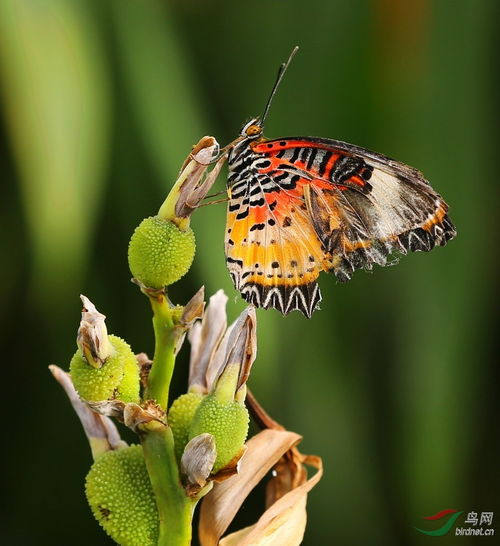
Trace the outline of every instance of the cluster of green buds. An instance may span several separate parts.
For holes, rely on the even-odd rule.
[[[70,372],[66,377],[56,370],[62,380],[66,381],[65,387],[81,419],[88,436],[94,457],[94,462],[86,478],[86,495],[93,514],[109,535],[121,545],[155,545],[158,537],[158,513],[141,446],[137,445],[128,446],[123,442],[116,440],[117,432],[111,421],[106,417],[100,417],[89,408],[94,404],[105,404],[136,405],[140,403],[140,365],[130,346],[121,338],[108,334],[104,316],[86,296],[80,296],[83,304],[82,316],[77,336],[77,350],[70,362]],[[114,432],[115,440],[109,442],[109,431]]]
[[[207,174],[207,168],[219,154],[219,146],[213,137],[204,137],[194,148],[184,163],[177,181],[156,216],[144,219],[131,236],[128,255],[133,280],[148,298],[152,308],[156,350],[152,361],[143,353],[135,354],[129,345],[118,336],[108,334],[105,317],[87,297],[81,296],[83,307],[77,338],[77,350],[71,360],[69,374],[52,365],[51,372],[63,387],[80,419],[90,444],[94,461],[86,477],[85,491],[92,513],[111,538],[123,546],[188,545],[191,540],[191,525],[194,507],[203,496],[209,501],[208,515],[219,505],[206,494],[240,472],[240,461],[245,451],[249,425],[249,413],[245,405],[247,382],[256,354],[256,319],[254,307],[248,306],[228,328],[226,313],[227,296],[221,290],[211,297],[205,310],[204,288],[200,289],[185,306],[173,305],[167,295],[167,288],[189,271],[195,252],[194,235],[190,227],[190,216],[213,184],[224,162],[223,156]],[[261,444],[269,440],[258,435],[250,441],[254,465],[248,464],[247,475],[265,475],[297,440],[298,436],[280,429],[271,434],[278,446],[262,459]],[[191,346],[188,390],[169,406],[169,389],[176,357],[187,335]],[[216,544],[234,516],[240,501],[233,501],[234,513],[224,510],[216,517],[224,523],[212,524],[212,517],[201,514],[200,535],[213,534],[206,544]],[[111,417],[136,432],[141,444],[129,445],[123,442]],[[242,475],[243,486],[236,482],[229,496],[238,491],[242,503],[255,480]],[[259,531],[264,540],[269,533],[267,527]],[[222,494],[220,506],[228,506]]]
[[[172,403],[167,417],[154,401],[147,399],[146,390],[141,394],[139,376],[144,379],[151,364],[142,354],[136,356],[124,341],[107,333],[104,317],[85,296],[81,296],[84,306],[77,338],[78,349],[71,361],[68,379],[79,402],[92,414],[96,410],[106,421],[113,415],[142,436],[151,424],[171,431],[180,481],[185,489],[186,498],[197,498],[203,489],[208,491],[212,481],[237,473],[237,464],[244,452],[244,444],[248,434],[249,414],[245,406],[246,382],[256,355],[256,319],[253,307],[247,307],[228,329],[225,306],[228,299],[222,291],[215,293],[202,316],[204,290],[200,290],[182,311],[191,348],[189,390]],[[98,443],[93,437],[91,442],[95,460],[86,478],[86,495],[93,514],[104,529],[118,544],[134,546],[156,545],[159,533],[159,515],[142,445],[127,445],[119,441],[110,449],[110,442]],[[179,351],[183,336],[177,324],[177,344],[175,351]]]
[[[247,435],[249,418],[244,403],[248,373],[255,356],[255,318],[253,309],[246,311],[226,333],[225,296],[221,291],[214,296],[204,315],[204,289],[199,290],[186,306],[173,306],[167,296],[166,288],[181,278],[191,266],[195,251],[194,234],[190,227],[190,216],[211,187],[223,163],[219,161],[207,176],[207,168],[219,154],[219,146],[213,137],[204,137],[194,148],[183,165],[177,181],[157,214],[142,221],[131,236],[128,255],[130,269],[136,282],[151,301],[156,342],[154,360],[150,361],[143,353],[136,356],[129,345],[120,337],[108,334],[105,317],[87,297],[81,296],[83,307],[77,338],[77,350],[71,359],[69,375],[54,367],[52,371],[63,385],[81,419],[91,445],[94,461],[86,479],[86,494],[92,512],[105,531],[119,544],[130,546],[146,546],[169,542],[161,522],[175,501],[190,517],[194,503],[200,498],[203,486],[208,491],[213,476],[230,466],[234,472]],[[191,344],[191,386],[189,392],[174,403],[167,418],[168,392],[175,358],[188,331]],[[127,446],[122,440],[109,417],[114,417],[138,433],[141,444]],[[165,485],[160,479],[161,474],[171,489],[170,500],[161,499]],[[171,515],[171,534],[176,533]]]
[[[85,491],[92,513],[103,528],[118,544],[130,546],[153,546],[157,544],[159,532],[159,520],[155,497],[148,474],[141,445],[128,445],[121,439],[117,428],[110,418],[93,411],[86,400],[80,397],[72,381],[72,376],[56,366],[50,366],[50,370],[66,392],[82,424],[91,448],[94,461],[86,477]]]

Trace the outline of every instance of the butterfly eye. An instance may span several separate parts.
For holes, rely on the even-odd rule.
[[[246,137],[252,137],[260,135],[262,132],[262,127],[259,122],[259,118],[253,118],[245,124],[242,128],[240,132],[241,136]]]
[[[262,127],[256,124],[253,124],[249,126],[245,129],[246,136],[253,136],[260,135],[262,132]]]

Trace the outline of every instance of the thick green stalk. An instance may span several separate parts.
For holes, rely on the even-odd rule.
[[[191,535],[192,517],[195,504],[186,494],[181,482],[174,452],[174,442],[171,430],[168,426],[155,421],[142,426],[141,439],[146,465],[156,499],[160,522],[158,546],[188,546],[191,542]]]
[[[155,337],[155,352],[152,367],[148,377],[148,381],[144,399],[149,399],[156,400],[163,410],[167,409],[168,403],[169,389],[175,362],[175,332],[173,318],[173,311],[169,305],[167,298],[165,294],[160,294],[156,296],[149,296],[154,314],[153,319],[153,325]]]
[[[174,448],[174,442],[171,430],[167,425],[153,421],[142,426],[140,436],[147,468],[155,496],[160,520],[158,546],[188,546],[191,541],[192,514],[194,507],[193,501],[188,497],[181,483]],[[172,308],[164,292],[148,293],[154,315],[153,320],[155,339],[155,350],[153,362],[148,378],[145,399],[153,399],[166,411],[168,406],[169,388],[175,364],[175,348],[176,334]]]

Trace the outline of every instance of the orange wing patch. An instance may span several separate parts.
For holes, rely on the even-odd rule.
[[[234,211],[228,213],[225,245],[228,267],[236,287],[247,301],[263,308],[275,307],[285,314],[297,308],[309,317],[321,299],[319,288],[315,282],[320,272],[330,267],[307,213],[304,201],[297,195],[283,193],[261,193],[259,198],[252,200],[262,204],[250,206],[245,215],[245,198],[240,198],[238,209],[232,200]]]

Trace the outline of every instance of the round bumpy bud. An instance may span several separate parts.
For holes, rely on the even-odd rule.
[[[153,546],[157,544],[159,523],[157,507],[145,463],[142,448],[139,444],[113,451],[109,451],[100,456],[93,464],[86,478],[86,495],[93,514],[99,523],[110,537],[119,544],[123,546]]]
[[[217,454],[212,473],[216,473],[230,463],[238,454],[242,448],[248,434],[249,418],[248,411],[245,406],[236,401],[224,402],[218,399],[212,394],[205,397],[201,402],[192,421],[189,433],[189,440],[203,433],[209,433],[213,435],[215,442]]]
[[[115,398],[127,402],[138,402],[140,385],[139,378],[139,369],[136,358],[129,345],[123,339],[109,334],[108,338],[115,352],[109,356],[100,368],[94,368],[87,362],[80,349],[74,354],[70,364],[70,372],[73,383],[80,396],[84,399],[92,401],[100,401]]]
[[[195,413],[204,396],[200,393],[191,392],[180,396],[173,403],[168,414],[168,423],[172,430],[175,446],[175,453],[178,461],[180,461],[185,447],[189,440],[189,429]]]
[[[128,254],[129,266],[133,276],[145,286],[159,289],[174,283],[187,273],[193,261],[195,250],[195,239],[193,231],[189,226],[186,230],[179,229],[174,223],[156,216],[144,219],[134,232],[130,240]]]

